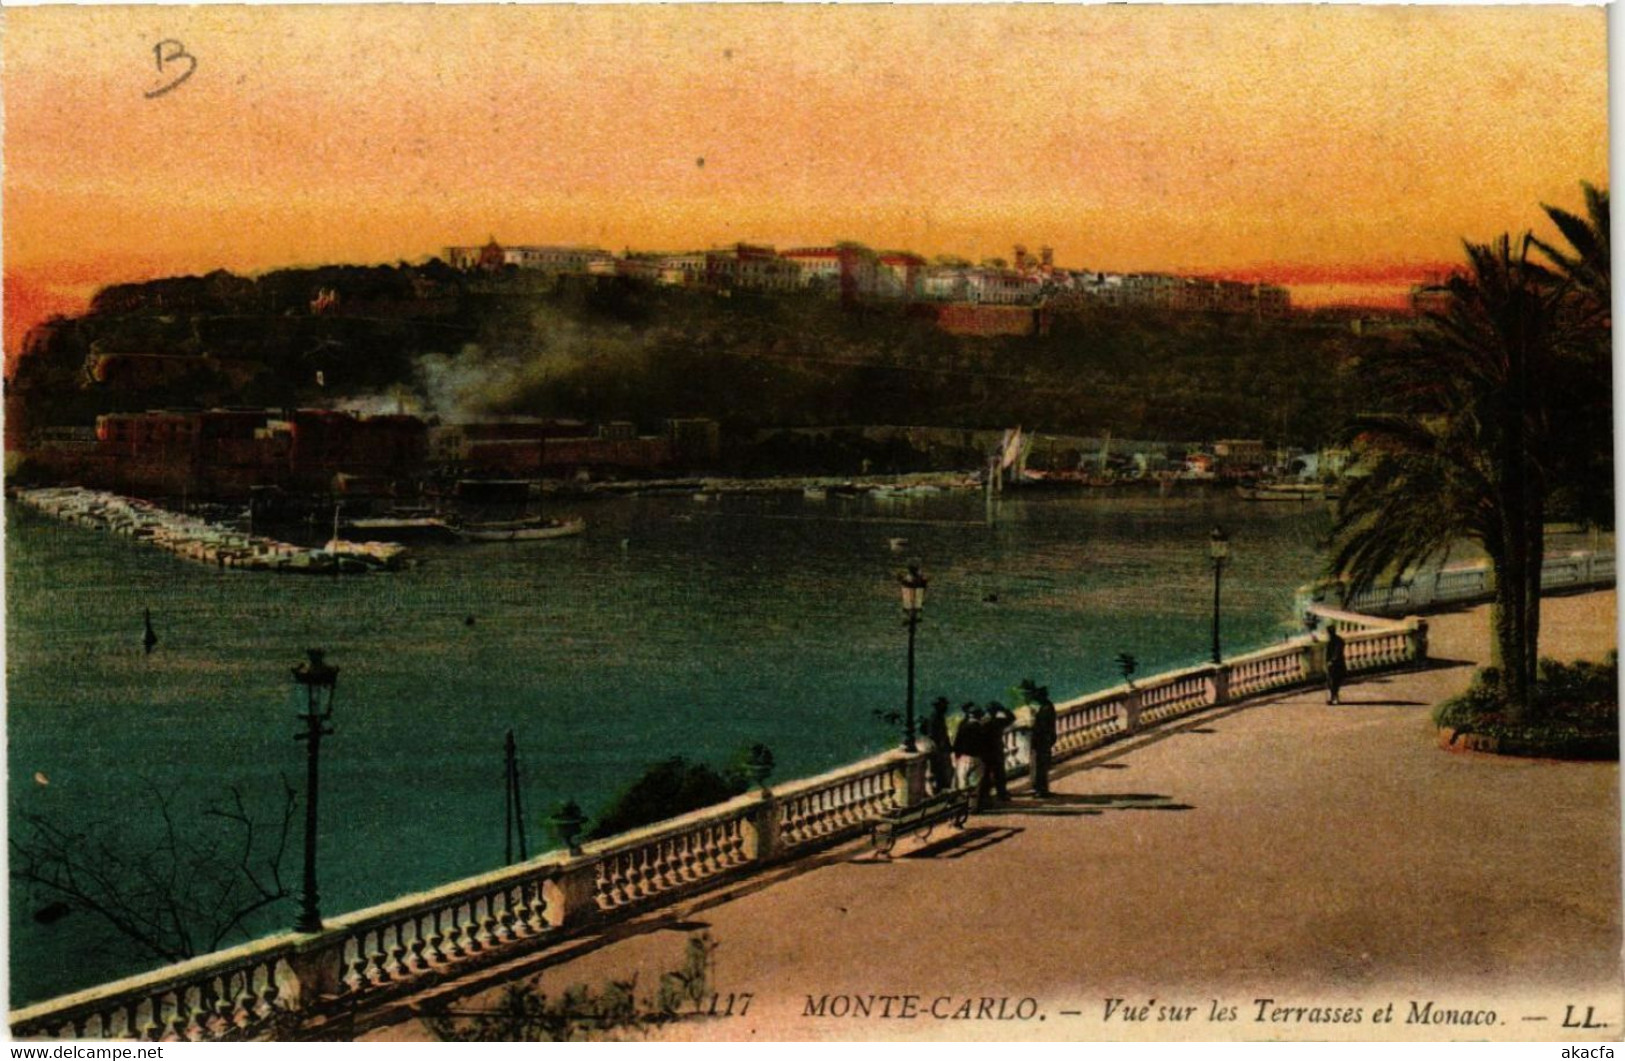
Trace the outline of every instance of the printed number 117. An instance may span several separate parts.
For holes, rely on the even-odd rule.
[[[711,995],[709,1007],[705,1011],[707,1016],[720,1016],[725,1017],[746,1015],[754,995],[749,992],[737,994],[729,993],[725,996],[715,993]]]

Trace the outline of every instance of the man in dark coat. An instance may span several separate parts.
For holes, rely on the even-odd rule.
[[[1013,712],[997,701],[989,703],[987,720],[982,724],[981,734],[983,749],[982,756],[984,780],[981,786],[982,799],[985,800],[989,779],[1000,801],[1009,800],[1005,765],[1004,732],[1015,720]]]
[[[947,715],[949,704],[947,697],[939,697],[932,703],[932,714],[925,724],[925,735],[932,745],[928,757],[934,792],[943,792],[952,786],[954,777],[952,758],[953,752],[948,734]]]
[[[967,703],[960,707],[963,715],[952,745],[959,769],[961,786],[969,786],[972,770],[978,771],[978,805],[986,782],[985,771],[979,769],[982,758],[983,732],[982,711],[973,704]]]
[[[1345,642],[1334,625],[1328,628],[1325,665],[1328,691],[1328,704],[1340,704],[1340,690],[1346,677],[1347,669]]]
[[[1031,740],[1031,753],[1030,758],[1033,794],[1038,797],[1049,797],[1049,774],[1053,748],[1057,735],[1056,708],[1045,687],[1035,686],[1025,690],[1032,705]]]

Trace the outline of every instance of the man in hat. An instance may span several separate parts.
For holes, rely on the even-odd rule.
[[[1340,691],[1347,675],[1347,662],[1345,642],[1335,625],[1328,626],[1325,669],[1328,693],[1328,704],[1340,704]]]
[[[1040,798],[1049,797],[1049,774],[1052,758],[1052,750],[1057,736],[1056,708],[1048,693],[1047,687],[1036,685],[1029,680],[1023,683],[1023,692],[1032,708],[1030,761],[1033,795]]]
[[[988,706],[987,717],[981,727],[983,780],[979,790],[978,806],[985,804],[990,781],[1000,802],[1009,800],[1005,764],[1004,733],[1015,720],[1014,714],[999,701],[991,701]]]
[[[925,724],[925,734],[931,745],[928,758],[934,792],[945,792],[954,782],[953,753],[948,733],[947,714],[950,702],[946,696],[940,696],[933,701],[931,715]]]
[[[968,787],[971,782],[971,775],[981,763],[983,735],[982,712],[974,703],[966,703],[961,706],[962,718],[952,745],[958,771],[958,787]],[[978,772],[978,787],[980,791],[982,781],[981,772]]]

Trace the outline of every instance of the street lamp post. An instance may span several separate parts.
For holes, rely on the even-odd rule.
[[[300,932],[320,932],[323,928],[319,907],[316,870],[317,818],[319,779],[319,754],[321,738],[334,732],[327,724],[332,716],[338,669],[325,663],[322,649],[308,649],[308,661],[292,669],[294,681],[304,690],[306,712],[297,717],[306,723],[306,731],[295,735],[295,739],[307,743],[307,774],[302,905],[293,928]]]
[[[1210,551],[1214,574],[1214,588],[1212,626],[1212,661],[1215,665],[1222,663],[1220,633],[1220,600],[1222,573],[1223,567],[1228,555],[1229,539],[1222,529],[1215,527],[1209,535]]]
[[[908,629],[906,715],[903,750],[912,753],[917,751],[915,736],[915,651],[916,633],[923,607],[928,580],[921,572],[918,565],[910,565],[907,572],[898,576],[906,625]]]

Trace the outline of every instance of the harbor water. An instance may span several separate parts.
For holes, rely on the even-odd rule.
[[[1232,538],[1223,584],[1223,643],[1231,654],[1299,633],[1290,613],[1294,588],[1316,575],[1330,514],[1324,503],[1251,505],[1217,489],[1188,496],[1047,495],[1006,498],[989,524],[980,495],[966,491],[903,498],[770,496],[640,497],[559,506],[551,515],[585,517],[586,534],[562,541],[421,546],[411,569],[346,578],[301,578],[197,566],[136,542],[7,506],[7,682],[10,833],[25,836],[29,816],[147,850],[163,836],[162,801],[180,830],[213,836],[206,810],[238,790],[258,819],[276,819],[283,778],[302,788],[304,764],[290,670],[315,646],[340,670],[333,736],[323,742],[320,843],[322,910],[333,915],[501,865],[504,843],[504,733],[517,737],[532,854],[553,845],[543,820],[566,798],[595,816],[649,764],[674,754],[723,766],[754,741],[773,749],[778,782],[823,771],[896,744],[899,728],[880,716],[903,709],[906,641],[895,574],[916,560],[931,580],[918,640],[918,702],[1001,699],[1024,676],[1046,683],[1058,699],[1117,683],[1117,654],[1134,654],[1142,676],[1207,659],[1214,583],[1207,534],[1217,524]],[[11,1002],[31,1002],[156,965],[82,911],[40,920],[49,896],[12,886]],[[296,903],[286,900],[252,924],[259,934],[290,925]],[[285,883],[299,881],[298,824],[281,867]],[[145,652],[143,614],[150,610],[157,645]]]

